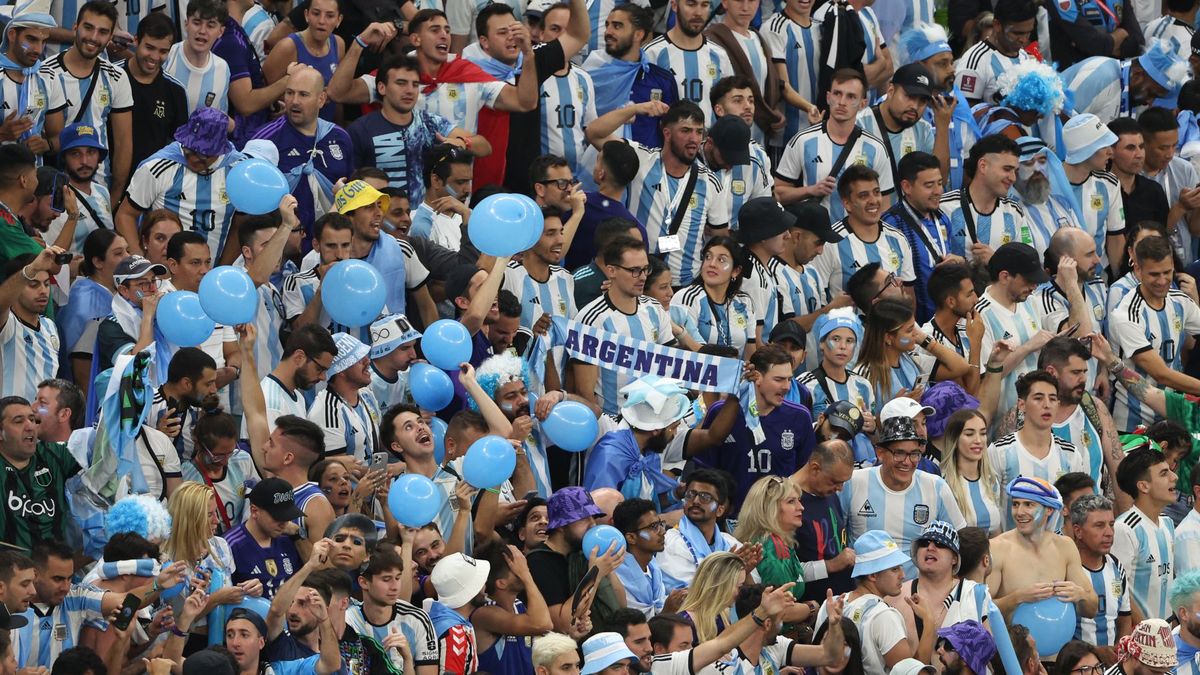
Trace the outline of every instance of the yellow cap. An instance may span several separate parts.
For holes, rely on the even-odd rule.
[[[335,196],[334,208],[338,213],[344,215],[359,208],[379,202],[382,210],[386,212],[390,204],[390,198],[362,180],[356,180],[346,184]]]

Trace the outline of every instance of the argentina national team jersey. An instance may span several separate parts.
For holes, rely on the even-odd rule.
[[[875,113],[879,105],[859,111],[856,124],[866,132],[871,134],[875,137],[888,143],[890,147],[892,160],[896,164],[906,155],[912,152],[917,151],[932,153],[934,144],[935,134],[934,128],[928,121],[919,118],[916,123],[898,132],[889,132],[885,135],[879,124],[879,120]]]
[[[1017,201],[1002,196],[992,210],[985,214],[980,212],[977,205],[972,203],[966,188],[944,193],[939,204],[940,209],[950,221],[950,252],[965,257],[973,243],[983,243],[994,250],[1004,244],[1012,242],[1020,242],[1033,245],[1033,235],[1023,210]]]
[[[985,330],[980,350],[982,367],[997,341],[1007,340],[1014,346],[1027,343],[1041,328],[1030,297],[1014,306],[1014,310],[1010,310],[993,297],[990,286],[981,296],[975,307],[976,314],[984,321]],[[998,410],[1008,410],[1016,406],[1016,392],[1015,385],[1017,377],[1037,368],[1037,352],[1032,352],[1006,376],[1002,385],[1002,395]]]
[[[1124,204],[1120,185],[1114,174],[1107,172],[1093,172],[1079,185],[1071,184],[1083,212],[1078,214],[1081,227],[1095,238],[1097,254],[1101,257],[1101,267],[1108,267],[1110,263],[1105,244],[1108,237],[1122,234],[1125,230]]]
[[[906,283],[912,283],[916,279],[912,259],[912,252],[907,239],[902,232],[880,221],[878,225],[878,232],[873,241],[865,241],[851,228],[848,220],[841,220],[833,224],[833,230],[844,238],[835,244],[826,244],[822,252],[812,261],[811,266],[817,270],[820,277],[828,281],[828,295],[833,298],[842,293],[851,276],[867,263],[878,263],[885,272],[895,274],[897,278]]]
[[[1017,56],[1013,57],[1006,56],[997,50],[988,41],[981,41],[964,51],[960,59],[955,64],[955,85],[968,99],[991,103],[996,101],[998,90],[998,78],[1008,70],[1025,61],[1034,60],[1033,56],[1023,50],[1019,50]]]
[[[629,0],[587,0],[586,4],[589,22],[592,28],[588,41],[579,54],[580,58],[586,57],[592,51],[604,51],[604,26],[609,13],[616,7],[626,4]]]
[[[1082,405],[1077,405],[1071,416],[1062,422],[1053,425],[1052,432],[1055,436],[1072,444],[1078,454],[1082,456],[1086,472],[1093,480],[1096,485],[1100,485],[1104,461],[1100,432],[1092,423],[1088,417]]]
[[[574,277],[562,267],[550,264],[546,281],[539,281],[532,277],[526,267],[517,261],[509,261],[500,287],[514,294],[521,305],[520,327],[531,329],[545,312],[553,317],[573,318],[577,313],[574,298]]]
[[[790,296],[785,296],[775,281],[774,277],[756,256],[750,254],[752,269],[749,278],[743,279],[741,289],[750,297],[758,324],[762,326],[761,333],[764,340],[779,322],[791,318],[795,313],[790,303]]]
[[[1176,575],[1181,576],[1200,569],[1200,513],[1192,508],[1176,527],[1173,541],[1174,555],[1174,568]]]
[[[215,54],[209,53],[207,63],[199,68],[190,63],[183,52],[184,43],[180,42],[173,45],[163,66],[163,72],[182,85],[186,93],[189,115],[198,107],[214,107],[228,113],[228,93],[231,81],[231,73],[228,63]]]
[[[1039,319],[1042,328],[1053,333],[1057,333],[1066,328],[1069,322],[1070,306],[1064,292],[1053,279],[1040,286],[1031,296],[1032,306]],[[1079,328],[1081,336],[1091,333],[1103,333],[1107,325],[1107,303],[1108,288],[1104,281],[1097,279],[1092,279],[1083,284],[1083,294],[1087,305],[1086,312],[1089,323]],[[1096,376],[1099,368],[1096,360],[1089,360],[1089,389]]]
[[[36,397],[39,382],[57,377],[60,342],[57,327],[51,320],[43,316],[37,317],[37,326],[31,326],[25,323],[10,310],[0,329],[0,381],[3,385],[4,395],[21,396],[32,402]]]
[[[752,140],[749,146],[750,164],[736,165],[727,169],[719,169],[714,171],[730,195],[731,209],[731,227],[734,232],[738,227],[738,217],[741,207],[749,200],[760,197],[773,197],[774,178],[771,162],[762,146]]]
[[[1182,61],[1186,62],[1191,54],[1191,40],[1195,31],[1192,25],[1173,16],[1165,15],[1156,19],[1146,26],[1145,35],[1146,40],[1156,39],[1164,41],[1171,51]]]
[[[262,378],[260,384],[265,400],[268,428],[274,429],[277,418],[284,415],[293,415],[303,418],[307,417],[307,405],[301,391],[290,391],[271,373]]]
[[[329,388],[318,392],[309,410],[308,418],[324,430],[326,456],[347,454],[361,462],[369,462],[372,454],[379,450],[378,427],[381,413],[370,387],[358,390],[358,404],[352,406]]]
[[[13,638],[13,650],[19,668],[51,667],[62,652],[75,647],[81,630],[86,622],[103,620],[102,603],[106,591],[89,584],[72,584],[63,601],[52,609],[46,605],[35,602],[23,615],[30,621],[25,627],[11,631]]]
[[[590,174],[592,168],[584,163],[584,155],[589,146],[583,130],[597,117],[594,85],[591,77],[583,68],[569,64],[566,75],[553,75],[542,83],[540,94],[541,149],[543,153],[558,156],[567,160],[573,175]]]
[[[454,83],[439,83],[432,93],[420,95],[415,111],[423,111],[436,114],[450,121],[453,127],[463,129],[472,134],[477,133],[479,112],[485,107],[493,107],[506,83],[496,81],[484,82]]]
[[[1072,472],[1087,472],[1086,460],[1071,443],[1052,434],[1050,439],[1051,445],[1044,458],[1037,458],[1025,447],[1015,432],[996,440],[987,449],[989,463],[999,475],[1001,485],[1006,486],[1017,477],[1038,478],[1052,484],[1064,474]],[[1005,513],[1010,526],[1012,525],[1011,513]],[[1009,500],[1006,494],[1002,503],[1008,506]]]
[[[222,167],[223,158],[217,160],[212,171],[206,174],[197,174],[186,165],[167,158],[151,158],[139,166],[130,179],[127,196],[133,206],[142,212],[163,208],[179,215],[185,230],[191,229],[208,238],[209,248],[215,259],[219,257],[228,236],[235,209],[230,203],[226,191],[227,168]],[[265,367],[265,362],[260,362],[259,367]],[[259,342],[265,336],[260,333]]]
[[[1093,56],[1078,62],[1061,73],[1063,89],[1075,92],[1076,114],[1089,113],[1095,114],[1103,123],[1107,124],[1119,116],[1131,114],[1128,84],[1130,61],[1123,62],[1107,56]]]
[[[810,21],[810,26],[803,26],[789,18],[786,14],[780,13],[769,18],[760,29],[760,34],[771,49],[773,62],[785,64],[789,85],[807,101],[814,102],[816,97],[820,59],[820,22]],[[772,140],[773,147],[781,145],[810,123],[806,114],[796,106],[786,105],[784,109],[786,125],[781,137]]]
[[[40,71],[30,76],[34,79],[28,84],[27,95],[22,95],[23,85],[14,80],[13,71],[5,69],[0,80],[0,113],[6,119],[15,113],[30,118],[32,126],[26,135],[44,135],[45,118],[48,114],[64,110],[67,104],[61,87],[52,75]],[[39,166],[42,159],[38,156]]]
[[[289,324],[302,314],[312,301],[320,287],[321,281],[315,268],[288,276],[284,281],[281,297],[283,308],[283,319]],[[370,325],[351,327],[336,323],[329,315],[323,304],[316,322],[328,329],[331,334],[345,332],[355,337],[365,344],[371,344]],[[388,314],[386,305],[379,315],[384,316]]]
[[[111,114],[131,112],[134,105],[128,74],[102,57],[98,57],[93,73],[86,77],[80,78],[70,72],[63,60],[63,52],[43,62],[42,73],[54,78],[62,89],[67,106],[64,111],[66,125],[76,121],[92,129],[102,145],[111,151],[114,146],[109,137],[108,122]],[[101,161],[93,179],[98,184],[107,184],[107,161]],[[82,102],[92,84],[92,78],[98,78],[92,91],[88,107],[80,111]],[[119,139],[123,143],[131,143],[132,139]]]
[[[1029,243],[1038,251],[1043,251],[1047,249],[1050,239],[1058,229],[1069,228],[1082,228],[1074,209],[1065,198],[1050,193],[1046,201],[1038,204],[1027,201],[1021,201],[1021,207],[1026,217],[1026,221],[1029,227],[1031,241]]]
[[[1153,180],[1161,186],[1167,197],[1169,207],[1175,207],[1183,190],[1195,187],[1200,183],[1200,178],[1195,167],[1188,161],[1176,155],[1167,164],[1165,168],[1152,175],[1143,171],[1143,175]],[[1177,253],[1185,262],[1196,259],[1197,239],[1191,235],[1189,226],[1185,218],[1181,217],[1172,230],[1171,223],[1166,223]]]
[[[223,517],[218,518],[216,534],[220,535],[240,523],[246,513],[247,496],[260,479],[252,457],[243,449],[234,449],[225,466],[223,475],[215,479],[206,476],[194,461],[185,462],[181,466],[182,479],[186,481],[207,484],[216,492],[218,503],[223,512]],[[226,523],[231,524],[228,529]]]
[[[727,298],[723,305],[713,301],[702,284],[695,283],[677,291],[671,301],[672,311],[677,308],[690,318],[689,324],[695,326],[695,333],[692,337],[702,344],[717,344],[736,348],[743,355],[746,344],[754,342],[756,324],[753,303],[749,295],[740,291]]]
[[[1109,286],[1108,291],[1106,309],[1106,317],[1112,317],[1117,307],[1130,291],[1137,287],[1140,283],[1131,270],[1119,278]]]
[[[72,185],[73,190],[80,205],[79,216],[76,226],[74,241],[72,250],[83,251],[83,243],[90,233],[98,229],[114,229],[109,189],[104,182],[93,182],[88,185],[91,193],[85,194]],[[62,229],[55,229],[59,221],[65,226],[65,220],[55,219],[46,235],[48,241],[52,241]]]
[[[643,48],[648,61],[673,72],[678,88],[680,100],[689,100],[697,104],[704,113],[706,122],[714,119],[709,94],[711,87],[722,78],[735,74],[729,56],[722,47],[705,38],[701,47],[695,50],[687,50],[673,44],[668,35],[661,35],[650,42]]]
[[[662,160],[662,150],[649,148],[636,142],[628,142],[639,158],[639,169],[637,175],[627,189],[628,208],[646,228],[649,246],[652,252],[660,252],[660,239],[668,236],[675,209],[685,209],[677,234],[678,249],[665,255],[666,261],[671,270],[673,287],[689,285],[700,271],[700,258],[706,227],[721,229],[729,225],[731,214],[729,196],[722,185],[718,176],[698,161],[693,165],[698,173],[692,196],[683,204],[683,196],[688,180],[688,174],[678,177],[668,175]]]
[[[875,388],[874,395],[879,408],[869,411],[878,415],[884,404],[897,397],[902,390],[914,391],[922,377],[927,377],[926,389],[935,378],[939,364],[936,358],[917,346],[912,351],[900,353],[897,365],[889,367],[890,389],[884,392],[882,380]],[[870,380],[871,368],[865,363],[859,363],[853,371],[866,379]]]
[[[265,42],[277,23],[273,16],[262,7],[259,3],[255,2],[243,15],[240,23],[254,48],[260,62],[266,59]]]
[[[638,297],[637,311],[633,315],[626,314],[610,302],[607,294],[603,294],[579,310],[575,320],[586,325],[594,326],[608,332],[626,336],[643,341],[669,345],[675,344],[669,314],[656,300],[645,296]],[[619,389],[637,378],[630,373],[612,368],[601,368],[596,387],[596,399],[605,413],[616,415],[620,409]]]
[[[1190,643],[1188,639],[1184,638],[1181,634],[1180,627],[1176,626],[1173,630],[1174,639],[1177,647],[1178,665],[1175,671],[1176,675],[1200,675],[1200,648]],[[1109,675],[1106,671],[1105,675]]]
[[[959,503],[962,512],[967,525],[984,529],[990,538],[1004,531],[1006,524],[1006,509],[1000,504],[1004,497],[998,480],[988,489],[983,479],[970,480],[959,474],[953,479],[958,481],[960,489],[965,498],[966,504]]]
[[[823,376],[815,366],[796,378],[796,382],[808,391],[812,400],[812,413],[814,417],[825,412],[832,403],[838,401],[848,401],[861,411],[872,411],[876,408],[874,393],[869,381],[851,370],[846,370],[846,380],[840,382],[829,376]],[[875,447],[869,435],[861,432],[854,437],[850,443],[855,462],[870,465],[874,464],[876,457]]]
[[[1089,576],[1092,588],[1097,595],[1099,606],[1095,617],[1077,616],[1074,639],[1083,640],[1090,644],[1102,647],[1110,647],[1116,644],[1118,637],[1116,623],[1119,616],[1127,616],[1131,615],[1128,581],[1124,570],[1116,558],[1110,553],[1104,555],[1102,568],[1096,570],[1083,566]]]
[[[1119,303],[1109,319],[1109,336],[1117,350],[1118,356],[1150,383],[1154,380],[1132,358],[1140,353],[1151,350],[1156,351],[1169,369],[1182,371],[1182,346],[1187,337],[1200,334],[1200,310],[1186,293],[1172,289],[1159,309],[1154,308],[1144,294],[1144,287],[1138,286]],[[1152,424],[1156,417],[1152,410],[1132,396],[1119,381],[1115,388],[1115,401],[1112,412],[1117,432],[1127,432],[1138,426]]]
[[[361,603],[351,603],[345,614],[346,624],[358,634],[366,646],[372,650],[372,658],[387,659],[382,643],[394,629],[403,633],[411,647],[415,667],[430,666],[437,667],[439,663],[439,643],[437,634],[427,613],[406,601],[397,601],[392,611],[392,619],[381,625],[372,624],[365,616]]]
[[[921,330],[935,341],[949,348],[965,359],[969,358],[971,347],[970,340],[966,332],[966,319],[959,319],[953,328],[954,338],[948,336],[932,318],[928,323],[921,326]]]
[[[843,146],[834,142],[827,133],[826,121],[798,132],[786,145],[776,170],[776,177],[798,186],[813,186],[829,176],[834,160],[841,154]],[[858,163],[867,166],[879,173],[879,188],[884,195],[892,194],[894,188],[893,177],[886,150],[880,140],[872,134],[863,132],[850,152],[841,170]],[[836,190],[820,202],[829,210],[831,220],[836,221],[845,217],[845,209]]]
[[[910,551],[912,543],[922,534],[930,522],[937,520],[949,522],[956,531],[965,526],[965,521],[948,485],[941,477],[922,471],[915,471],[909,487],[899,492],[890,489],[883,483],[880,466],[856,469],[839,495],[847,520],[849,544],[866,532],[872,530],[884,530],[893,538],[901,551]],[[916,577],[916,567],[909,561],[904,564],[906,578]]]
[[[1169,601],[1170,586],[1174,577],[1173,564],[1173,548],[1174,526],[1170,518],[1163,516],[1148,516],[1134,505],[1129,511],[1117,516],[1111,553],[1119,562],[1129,578],[1133,603],[1144,618],[1168,619],[1174,612]]]

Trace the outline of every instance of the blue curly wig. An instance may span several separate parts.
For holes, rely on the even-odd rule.
[[[1004,95],[1000,105],[1019,110],[1034,111],[1043,116],[1059,113],[1063,108],[1064,102],[1063,82],[1056,70],[1050,65],[1032,61],[1028,61],[1007,70],[997,81],[999,92]]]
[[[506,352],[489,358],[482,362],[476,372],[476,378],[480,386],[493,401],[500,387],[518,379],[524,383],[527,389],[531,388],[528,364],[524,359],[509,352]],[[468,403],[471,410],[477,412],[479,408],[477,402],[472,398],[468,396]]]

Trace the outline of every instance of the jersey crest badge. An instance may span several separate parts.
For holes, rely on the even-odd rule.
[[[867,517],[876,517],[876,513],[868,500],[864,502],[863,506],[859,510],[857,514],[858,516]]]
[[[1098,211],[1102,210],[1104,205],[1102,196],[1098,194],[1095,194],[1091,196],[1090,205],[1092,209]]]
[[[732,193],[739,196],[745,194],[745,181],[741,180],[733,180],[731,183],[731,189]]]
[[[267,559],[265,562],[265,566],[268,574],[271,576],[277,576],[278,572],[278,568],[276,563],[274,559]]]
[[[794,448],[794,434],[791,430],[783,431],[780,436],[781,449],[789,451]]]
[[[344,156],[339,144],[335,143],[331,143],[329,146],[330,153],[332,157],[336,160],[342,160]]]
[[[930,511],[928,506],[924,504],[918,504],[914,506],[913,513],[913,519],[916,524],[920,525],[924,525],[928,523],[930,518]]]
[[[108,106],[110,101],[110,96],[109,91],[107,86],[102,86],[97,93],[99,102],[101,106]]]

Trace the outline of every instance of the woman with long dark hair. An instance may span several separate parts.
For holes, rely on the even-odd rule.
[[[740,290],[744,270],[749,269],[742,247],[729,236],[713,236],[702,249],[700,273],[691,285],[676,292],[670,305],[695,321],[693,339],[702,344],[719,344],[738,348],[744,360],[752,354],[756,345],[757,312],[749,295]]]
[[[872,307],[865,324],[864,338],[858,362],[858,373],[870,382],[875,392],[875,404],[879,407],[898,396],[925,389],[929,382],[955,379],[966,374],[971,366],[964,358],[952,349],[934,340],[916,325],[913,306],[905,300],[882,298]]]
[[[83,243],[83,260],[80,265],[78,277],[71,287],[69,301],[58,313],[56,321],[60,329],[60,362],[62,375],[71,379],[79,386],[85,398],[90,385],[90,372],[97,331],[100,321],[112,313],[112,299],[115,292],[113,273],[117,266],[128,254],[128,247],[125,239],[111,230],[99,229],[88,234]]]

